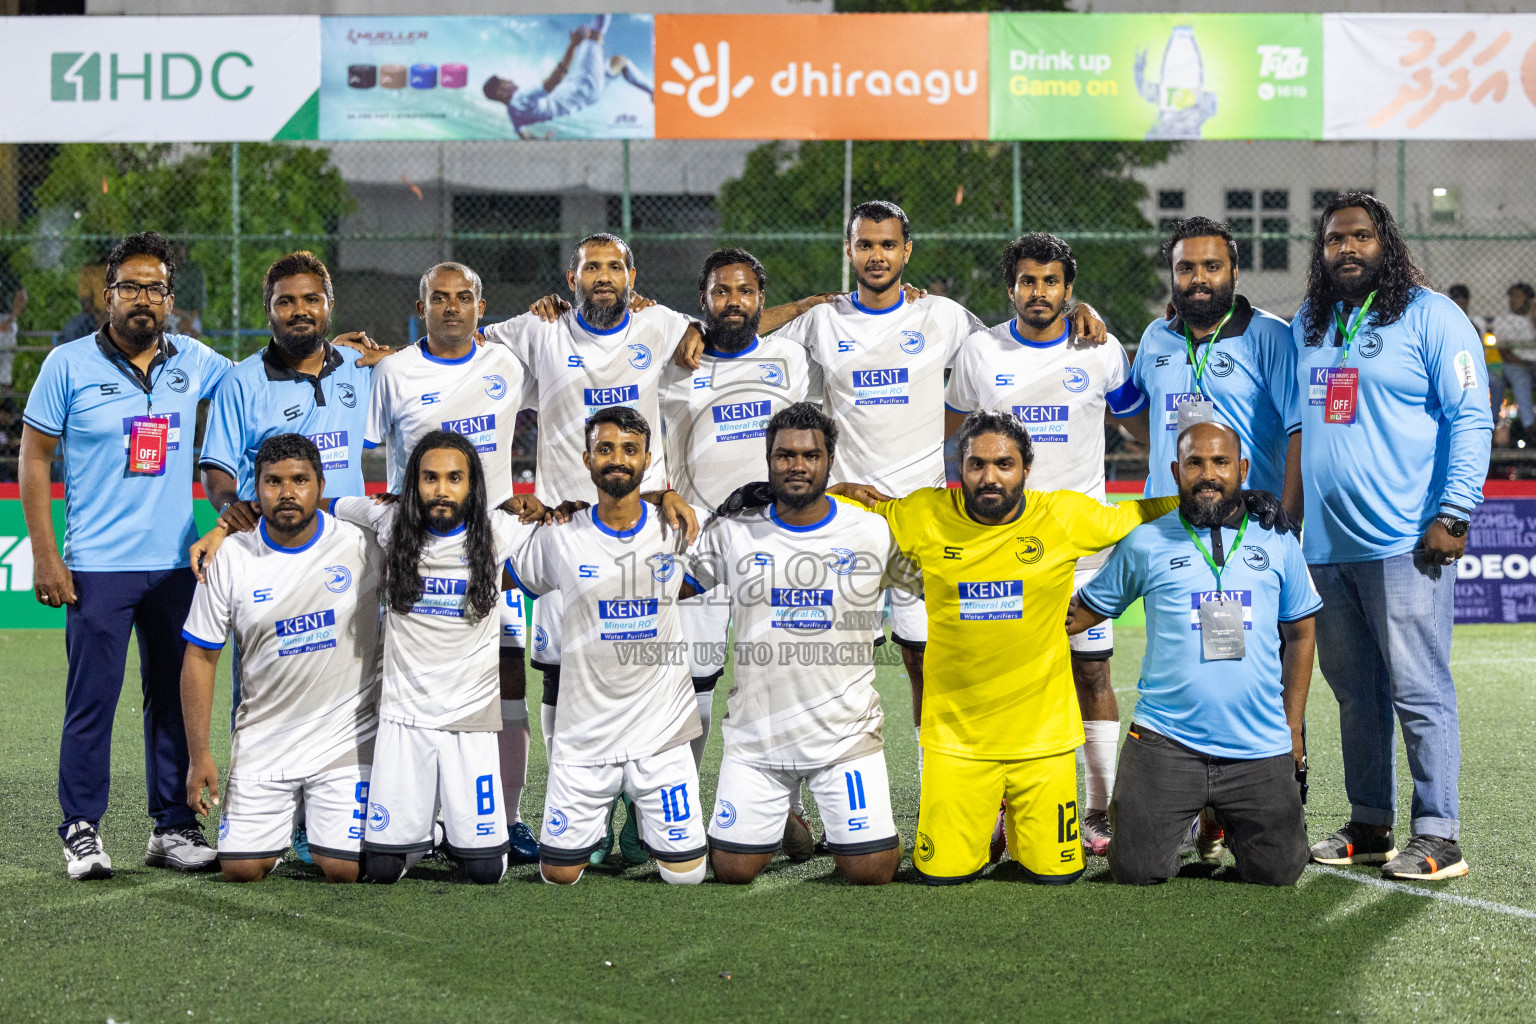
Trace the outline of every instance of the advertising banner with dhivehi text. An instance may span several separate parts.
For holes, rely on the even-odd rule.
[[[490,17],[328,17],[323,19],[320,137],[327,140],[618,139],[649,139],[654,130],[652,17],[648,15],[571,15]]]
[[[0,22],[5,58],[0,64],[0,142],[208,142],[314,138],[318,110],[320,18],[300,17],[3,17]]]
[[[1320,16],[1303,14],[1021,14],[991,14],[990,131],[994,139],[1314,139],[1322,136],[1322,53]]]
[[[1433,14],[1339,15],[1324,15],[1325,96],[1324,137],[1331,139],[1536,139],[1536,15]]]

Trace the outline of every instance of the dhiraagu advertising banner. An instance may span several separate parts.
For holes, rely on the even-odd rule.
[[[0,17],[5,59],[0,65],[0,142],[209,142],[315,138],[318,112],[320,18],[312,17],[68,17]]]
[[[615,139],[651,138],[654,133],[653,18],[648,15],[569,14],[492,17],[329,17],[322,19],[320,137],[326,140]]]
[[[1314,139],[1322,135],[1322,20],[1318,14],[1124,14],[1024,13],[990,15],[990,134],[993,139]]]

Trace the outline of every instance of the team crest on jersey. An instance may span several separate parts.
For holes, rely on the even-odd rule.
[[[1235,362],[1229,354],[1218,349],[1212,353],[1209,370],[1214,376],[1223,378],[1231,375],[1235,368]]]
[[[926,833],[918,832],[915,855],[920,861],[927,862],[933,858],[935,851],[934,843]]]
[[[551,836],[558,836],[565,832],[569,823],[566,814],[558,809],[550,809],[546,829]]]
[[[1079,393],[1085,390],[1089,384],[1089,376],[1086,371],[1078,367],[1066,367],[1063,385],[1069,392]]]
[[[649,348],[643,344],[635,343],[627,346],[631,354],[629,358],[630,365],[636,369],[644,370],[651,364],[652,358]]]
[[[835,573],[841,575],[851,574],[856,568],[858,560],[857,554],[849,549],[835,546],[831,551],[831,560],[828,567]]]
[[[674,576],[677,566],[675,557],[669,553],[654,554],[646,560],[651,567],[653,578],[658,582],[666,583]]]
[[[1262,572],[1270,568],[1270,561],[1267,552],[1260,548],[1249,548],[1244,554],[1243,559],[1245,564],[1253,570]]]
[[[169,372],[167,384],[174,391],[178,393],[186,393],[190,384],[190,379],[184,370],[177,368]]]
[[[1359,341],[1358,350],[1363,358],[1373,358],[1381,353],[1383,346],[1383,340],[1378,332],[1373,329],[1362,334]]]
[[[222,842],[228,838],[230,827],[228,816],[226,814],[221,816],[218,831],[218,839]]]
[[[384,805],[374,801],[370,801],[368,809],[368,828],[372,831],[381,831],[388,827],[390,820],[390,814]]]
[[[715,819],[720,828],[724,829],[732,827],[737,819],[737,812],[734,806],[728,801],[720,800]]]
[[[902,331],[902,340],[900,344],[901,349],[908,354],[915,355],[921,352],[925,346],[925,336],[919,331]]]
[[[1032,564],[1040,560],[1044,552],[1044,546],[1039,538],[1033,536],[1017,537],[1020,547],[1015,553],[1015,557],[1022,563]]]
[[[541,652],[547,649],[549,641],[548,634],[543,626],[536,626],[534,632],[534,644],[535,650]]]
[[[346,383],[337,384],[337,390],[340,401],[345,408],[355,408],[357,402],[356,391],[353,385]]]
[[[505,379],[499,375],[486,375],[482,378],[485,382],[484,390],[487,396],[494,400],[501,400],[507,392],[507,385]]]
[[[785,387],[785,375],[783,370],[779,365],[772,363],[759,363],[760,377],[761,382],[772,387]]]
[[[327,576],[325,586],[329,591],[339,594],[346,592],[352,580],[352,574],[346,566],[336,565],[323,568]]]

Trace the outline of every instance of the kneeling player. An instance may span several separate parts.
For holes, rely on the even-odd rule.
[[[608,809],[622,791],[634,802],[642,845],[657,862],[663,879],[674,884],[697,884],[705,875],[705,837],[699,809],[699,778],[689,744],[702,730],[686,661],[676,602],[687,576],[656,515],[639,497],[639,484],[650,463],[651,429],[642,415],[626,406],[599,409],[587,422],[584,461],[599,492],[597,505],[576,513],[567,526],[539,528],[516,562],[517,582],[533,597],[557,591],[564,644],[540,850],[541,873],[546,881],[568,885],[579,880],[591,854],[605,844]]]
[[[398,502],[386,506],[365,498],[341,498],[332,503],[335,515],[372,529],[384,551],[383,597],[387,608],[379,732],[368,809],[365,869],[370,881],[392,883],[432,847],[434,818],[441,808],[448,852],[476,884],[494,884],[504,875],[509,845],[495,732],[501,728],[498,661],[502,568],[523,546],[534,528],[499,508],[487,510],[485,474],[473,442],[456,433],[433,431],[417,442],[404,473]],[[528,519],[542,515],[542,507],[531,495],[509,501]]]
[[[378,614],[378,559],[375,545],[363,531],[317,510],[324,484],[319,449],[303,435],[283,434],[264,441],[253,464],[261,519],[256,530],[231,536],[199,585],[183,633],[188,642],[181,682],[191,760],[187,781],[188,804],[201,815],[219,802],[218,773],[208,747],[215,667],[227,638],[233,636],[241,660],[242,696],[231,739],[230,770],[219,829],[218,860],[227,881],[258,881],[271,871],[288,845],[301,806],[314,860],[331,882],[356,881],[369,793],[369,768],[375,736],[379,693]]]
[[[809,784],[824,823],[826,844],[843,875],[853,884],[885,884],[892,879],[902,852],[892,815],[882,738],[883,711],[874,684],[873,644],[880,627],[884,591],[895,583],[902,564],[885,521],[852,503],[838,502],[824,496],[838,438],[835,423],[814,406],[799,402],[775,414],[766,427],[771,505],[710,520],[690,564],[701,588],[728,587],[732,602],[737,666],[723,730],[725,748],[708,840],[717,881],[749,884],[768,863],[783,834],[785,817],[804,780]]]

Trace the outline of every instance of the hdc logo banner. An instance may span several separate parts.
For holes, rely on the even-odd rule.
[[[987,137],[987,16],[979,14],[660,16],[656,17],[656,134],[658,138],[837,139],[981,139]]]
[[[1322,131],[1322,44],[1320,16],[1302,14],[1088,14],[1026,13],[991,15],[990,131],[995,139],[1316,139]]]
[[[5,40],[6,61],[0,65],[0,142],[81,141],[245,141],[315,137],[318,109],[320,20],[315,17],[102,17],[0,17],[0,37]]]

